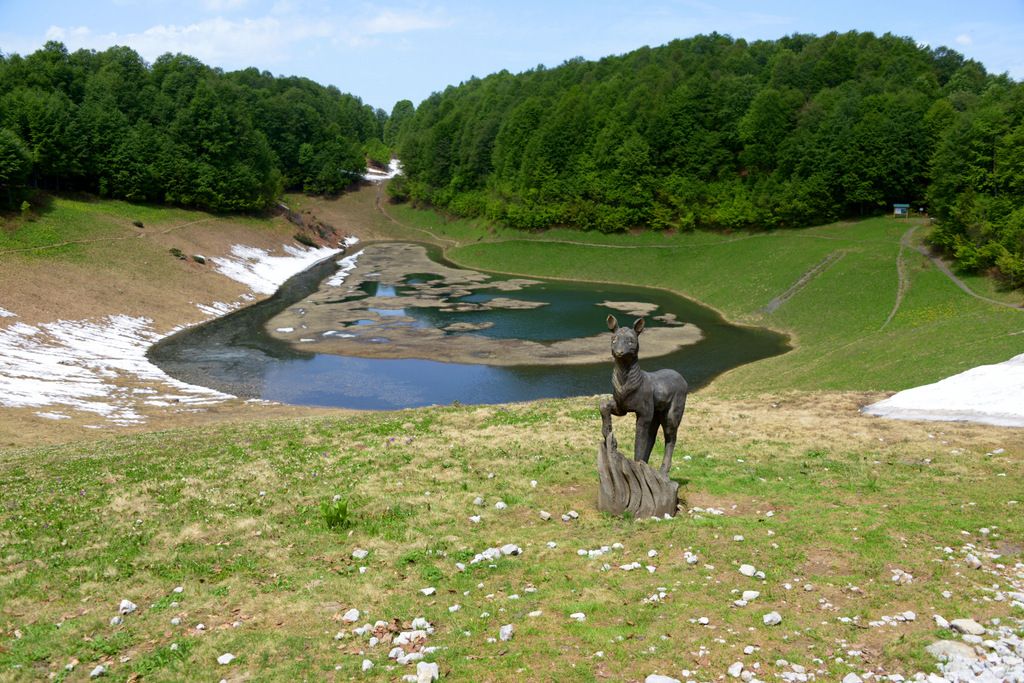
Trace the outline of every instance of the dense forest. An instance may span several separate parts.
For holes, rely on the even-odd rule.
[[[251,211],[266,208],[286,189],[303,189],[313,192],[336,192],[364,172],[366,156],[386,162],[390,156],[382,141],[387,115],[338,90],[299,77],[279,78],[252,68],[227,74],[186,55],[165,54],[150,65],[128,47],[114,47],[102,52],[80,50],[69,54],[63,44],[52,42],[26,57],[0,54],[0,202],[9,205],[19,200],[26,186],[59,191],[78,190],[137,201],[166,202],[223,211]]]
[[[748,42],[713,33],[596,61],[572,60],[554,69],[539,68],[518,75],[502,72],[433,94],[400,122],[390,122],[407,177],[391,184],[393,197],[429,203],[461,216],[482,216],[527,229],[561,225],[615,232],[639,226],[657,229],[727,229],[802,226],[891,210],[891,203],[909,203],[939,219],[932,241],[972,271],[993,268],[1012,286],[1024,286],[1024,86],[1003,75],[989,75],[981,65],[949,49],[921,47],[909,38],[855,32],[822,36],[794,35],[773,41]]]

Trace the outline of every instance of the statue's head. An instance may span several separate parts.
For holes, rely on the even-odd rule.
[[[608,327],[613,333],[611,348],[612,354],[615,359],[635,359],[639,351],[638,335],[644,330],[645,322],[643,318],[637,319],[631,327],[619,327],[616,318],[612,315],[608,315],[607,320]]]

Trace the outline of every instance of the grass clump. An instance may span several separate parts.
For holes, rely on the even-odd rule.
[[[336,496],[330,501],[325,501],[321,503],[321,513],[325,524],[328,529],[338,531],[350,528],[354,522],[350,512],[348,499],[340,496]]]

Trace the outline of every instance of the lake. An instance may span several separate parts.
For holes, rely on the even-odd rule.
[[[787,338],[770,330],[731,325],[712,309],[665,291],[631,286],[504,277],[447,264],[435,248],[409,243],[368,244],[343,260],[329,259],[288,280],[271,298],[166,338],[150,349],[149,359],[174,378],[240,396],[295,404],[367,409],[396,409],[436,404],[500,403],[610,392],[612,366],[606,317],[612,313],[624,326],[643,316],[648,325],[641,337],[641,366],[649,370],[668,366],[681,372],[695,389],[728,369],[788,351]]]

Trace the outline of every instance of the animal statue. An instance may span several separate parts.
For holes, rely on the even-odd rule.
[[[615,317],[610,314],[607,318],[607,326],[613,333],[611,350],[615,365],[612,376],[613,386],[612,399],[601,403],[602,435],[606,441],[612,430],[611,415],[622,416],[631,412],[636,413],[636,434],[634,456],[636,461],[648,462],[660,427],[665,441],[665,452],[660,472],[666,476],[669,472],[679,424],[683,416],[688,390],[688,382],[677,372],[668,368],[649,373],[641,370],[638,362],[639,344],[638,338],[645,325],[644,319],[637,319],[632,327],[619,327]]]

